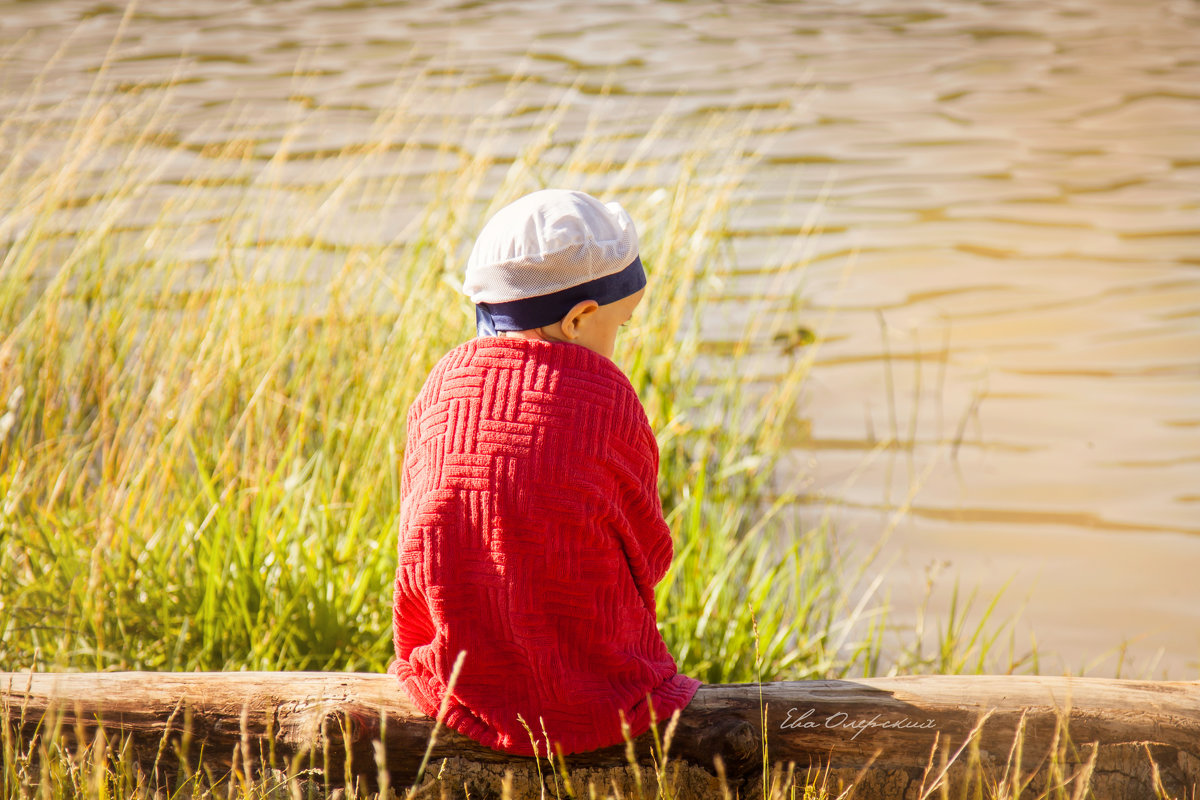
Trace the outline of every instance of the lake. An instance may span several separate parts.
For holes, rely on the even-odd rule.
[[[397,150],[385,169],[426,174],[485,150],[502,156],[480,185],[498,184],[509,156],[553,125],[558,144],[576,142],[597,127],[614,135],[587,186],[654,181],[654,170],[621,176],[619,167],[658,122],[654,156],[669,170],[715,119],[715,141],[737,128],[729,163],[743,171],[722,278],[726,292],[705,333],[714,359],[748,319],[764,312],[817,335],[804,351],[812,370],[785,475],[805,498],[799,512],[811,524],[827,518],[843,546],[863,552],[879,544],[880,598],[890,598],[894,623],[914,626],[925,604],[930,627],[946,613],[954,583],[977,592],[977,612],[1004,586],[995,617],[1014,620],[1012,645],[1018,656],[1036,641],[1041,671],[1181,679],[1200,676],[1200,227],[1200,4],[1193,0],[812,0],[800,3],[405,2],[148,0],[131,11],[113,2],[0,2],[0,111],[11,132],[36,124],[65,133],[95,84],[124,93],[153,109],[157,139],[142,145],[146,158],[169,149],[155,195],[129,210],[132,229],[161,215],[192,163],[178,160],[179,144],[194,162],[220,149],[264,165],[294,130],[282,184],[337,180],[327,154],[382,137],[423,144]],[[277,236],[282,265],[296,230],[334,244],[391,242],[428,198],[368,194],[315,221],[281,208]],[[205,206],[178,210],[184,250],[200,262],[210,253],[223,197],[215,190]],[[781,342],[768,337],[741,365],[748,388],[788,368]],[[766,278],[779,265],[795,267],[785,287]],[[83,209],[104,187],[80,187]],[[409,114],[377,127],[393,106]],[[454,192],[430,180],[428,197]],[[329,265],[304,264],[309,279]]]

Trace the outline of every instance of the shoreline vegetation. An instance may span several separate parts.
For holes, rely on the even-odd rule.
[[[6,158],[0,172],[0,391],[0,662],[4,670],[384,670],[391,655],[390,600],[405,412],[435,360],[472,334],[468,303],[457,291],[463,260],[482,218],[516,196],[544,186],[573,186],[623,203],[638,223],[650,285],[645,303],[619,340],[615,358],[642,396],[661,448],[660,492],[677,543],[673,566],[657,591],[661,630],[682,671],[711,684],[938,672],[1037,671],[1036,654],[998,656],[1004,626],[966,603],[932,633],[891,630],[864,558],[845,556],[824,524],[802,524],[791,505],[798,493],[773,469],[782,451],[803,444],[797,406],[815,345],[779,348],[778,315],[764,307],[717,360],[704,356],[700,315],[721,297],[721,273],[732,257],[724,229],[751,155],[739,147],[739,123],[714,115],[690,152],[655,156],[654,134],[635,144],[593,131],[567,147],[556,141],[554,113],[513,161],[428,147],[402,107],[377,123],[370,142],[323,154],[320,176],[300,181],[289,143],[309,135],[300,122],[285,132],[273,153],[249,139],[199,145],[168,141],[163,97],[106,90],[101,69],[84,108],[45,105],[35,90],[0,125]],[[5,728],[1,797],[150,797],[155,788],[103,737],[71,754],[43,740],[43,754],[25,752]],[[306,784],[194,775],[167,796],[297,797]],[[746,393],[735,368],[740,356],[772,347],[790,363],[786,379]],[[339,209],[375,204],[390,240],[358,243],[339,224]],[[772,783],[770,797],[837,796],[835,789],[794,776]],[[774,275],[783,298],[794,292],[803,261],[787,260]],[[671,796],[639,779],[626,796]],[[160,180],[169,163],[189,165],[184,180]],[[384,169],[398,160],[417,166],[405,177]],[[1070,781],[1046,796],[1080,796]]]

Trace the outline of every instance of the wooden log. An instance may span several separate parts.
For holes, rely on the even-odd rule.
[[[767,763],[794,764],[800,772],[825,769],[824,780],[857,783],[856,796],[918,796],[941,781],[981,780],[985,782],[1042,781],[1051,773],[1087,772],[1097,796],[1153,796],[1156,785],[1169,794],[1194,796],[1200,783],[1200,682],[1167,682],[1023,676],[915,676],[909,677],[703,686],[670,731],[669,761],[722,776],[743,798],[761,790],[765,745]],[[336,785],[355,775],[375,787],[383,763],[393,788],[414,782],[435,723],[414,709],[389,675],[342,673],[0,673],[0,693],[9,725],[29,744],[50,733],[45,720],[56,719],[68,744],[103,725],[109,737],[125,733],[142,764],[167,766],[176,752],[191,760],[201,753],[210,768],[248,771],[271,763],[285,765],[305,756],[314,757]],[[443,727],[431,752],[432,764],[448,758],[498,779],[506,768],[533,774],[534,760],[498,753]],[[627,747],[618,746],[565,757],[566,769],[586,772],[628,766]],[[651,731],[634,741],[633,753],[640,764],[662,763]],[[660,720],[656,733],[665,737],[669,725]],[[692,791],[705,793],[702,779]]]

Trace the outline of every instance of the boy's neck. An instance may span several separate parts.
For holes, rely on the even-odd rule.
[[[542,329],[528,329],[530,330],[512,331],[497,331],[496,335],[502,337],[527,339],[547,341],[561,341],[545,334]]]

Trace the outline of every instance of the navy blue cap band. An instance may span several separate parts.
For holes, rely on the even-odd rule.
[[[476,321],[478,336],[491,336],[500,331],[517,331],[539,328],[561,320],[573,306],[582,301],[592,299],[602,306],[638,292],[646,285],[646,276],[639,256],[619,272],[545,295],[498,303],[476,303]]]

